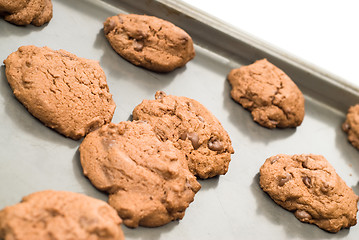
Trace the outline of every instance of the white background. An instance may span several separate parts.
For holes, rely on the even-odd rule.
[[[275,0],[271,1],[257,0],[242,1],[230,0],[213,1],[203,0],[182,0],[185,2],[224,21],[241,30],[291,54],[324,70],[338,76],[347,82],[359,88],[359,57],[359,1],[354,0],[346,1],[303,0],[299,1],[283,0]]]

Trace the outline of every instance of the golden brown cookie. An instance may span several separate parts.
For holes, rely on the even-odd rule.
[[[31,24],[36,26],[40,26],[50,21],[52,17],[53,13],[53,8],[51,0],[26,0],[28,1],[20,0],[0,0],[0,16],[3,16],[5,20],[14,24],[19,25],[26,25]]]
[[[323,229],[330,232],[337,232],[342,228],[348,228],[356,224],[356,220],[358,196],[346,184],[338,175],[334,169],[330,164],[323,156],[310,154],[306,155],[295,155],[291,156],[281,154],[268,158],[260,169],[260,184],[262,189],[278,204],[284,208],[292,212],[300,221],[314,224]]]
[[[342,126],[343,131],[347,133],[349,142],[356,148],[359,149],[359,104],[350,107],[347,114],[346,119]]]
[[[98,128],[111,121],[115,108],[115,104],[109,91],[105,74],[100,66],[98,62],[78,57],[64,50],[55,51],[47,47],[40,48],[33,46],[22,46],[15,52],[9,55],[4,62],[6,67],[6,77],[17,99],[27,108],[30,113],[41,121],[47,126],[70,138],[79,139],[94,129]]]
[[[251,112],[254,121],[267,128],[277,128],[297,127],[302,123],[305,111],[304,100],[303,94],[291,79],[281,70],[269,62],[265,59],[257,61],[253,64],[236,69],[234,69],[228,74],[228,79],[232,87],[231,94],[233,99]]]
[[[96,188],[109,193],[109,204],[117,210],[125,225],[131,227],[143,226],[154,227],[163,225],[171,221],[183,218],[186,209],[193,200],[196,192],[200,189],[200,185],[187,168],[184,154],[173,146],[171,141],[163,142],[159,140],[148,123],[137,121],[132,122],[122,122],[118,124],[109,124],[87,135],[80,146],[80,158],[84,173]]]
[[[0,211],[0,239],[9,240],[50,240],[54,239],[93,240],[123,240],[124,238],[121,226],[122,221],[118,216],[115,210],[108,205],[107,203],[81,194],[61,191],[43,191],[31,194],[23,198],[21,202],[15,205],[6,207]]]
[[[200,103],[190,98],[167,95],[163,91],[158,91],[155,96],[156,100],[143,100],[133,111],[133,119],[146,121],[151,124],[158,137],[163,141],[171,140],[175,146],[186,154],[190,171],[197,176],[204,179],[219,175],[223,175],[227,172],[231,156],[234,152],[229,135],[224,129],[218,119],[214,116]]]
[[[192,38],[186,32],[169,22],[152,16],[129,14],[118,14],[120,15],[109,17],[104,23],[104,32],[113,49],[125,59],[133,64],[158,72],[170,72],[176,68],[184,66],[187,62],[194,58],[195,54]]]

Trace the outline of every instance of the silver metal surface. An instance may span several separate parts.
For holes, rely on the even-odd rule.
[[[276,205],[259,187],[258,172],[267,157],[281,153],[291,154],[311,153],[324,155],[350,187],[359,193],[359,152],[350,145],[341,129],[347,108],[359,101],[359,94],[357,90],[344,82],[304,63],[212,18],[176,1],[153,1],[139,0],[135,1],[95,0],[54,0],[54,17],[48,25],[39,28],[31,26],[19,27],[0,20],[0,60],[4,59],[22,45],[48,46],[54,49],[64,49],[82,57],[98,60],[105,71],[110,89],[117,106],[113,122],[126,121],[130,116],[133,108],[144,99],[153,99],[155,91],[163,90],[169,94],[189,97],[197,100],[207,107],[220,121],[231,137],[235,151],[227,175],[201,181],[202,187],[189,207],[183,220],[170,223],[162,227],[130,229],[123,227],[127,239],[207,239],[341,239],[359,239],[359,225],[331,235],[313,225],[301,223],[289,212]],[[0,208],[17,203],[24,196],[33,192],[48,189],[74,191],[105,200],[108,196],[96,190],[83,175],[79,160],[78,148],[81,141],[73,141],[46,127],[36,119],[15,99],[5,77],[3,65],[0,71]],[[102,25],[106,18],[122,12],[141,13],[153,15],[166,19],[185,29],[193,37],[197,56],[184,67],[167,74],[157,74],[132,65],[115,53],[104,37]],[[247,64],[264,57],[286,71],[304,92],[306,99],[306,114],[302,125],[296,129],[266,129],[253,122],[249,113],[230,98],[230,87],[225,77],[232,68]]]

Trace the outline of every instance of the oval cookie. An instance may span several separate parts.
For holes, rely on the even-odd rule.
[[[167,95],[163,91],[158,91],[155,96],[156,100],[143,100],[133,111],[133,120],[143,120],[151,124],[158,137],[163,141],[169,140],[173,142],[177,148],[184,152],[191,172],[197,176],[203,179],[225,174],[228,170],[229,163],[231,159],[231,154],[234,153],[228,133],[224,129],[218,119],[214,116],[200,103],[190,98]]]
[[[359,104],[350,107],[347,114],[346,119],[342,126],[343,131],[347,133],[349,142],[356,148],[359,149]]]
[[[187,62],[194,58],[195,54],[192,38],[186,32],[169,22],[152,16],[129,14],[118,14],[120,15],[109,17],[104,23],[104,32],[113,49],[125,59],[135,65],[143,67],[156,72],[170,72],[176,68],[184,66]]]
[[[21,0],[0,0],[0,16],[4,16],[4,19],[7,21],[17,25],[26,25],[31,24],[36,26],[40,26],[48,22],[52,19],[53,13],[53,8],[51,0],[29,0],[25,1]]]
[[[302,123],[305,111],[304,100],[303,94],[291,79],[281,70],[269,62],[265,59],[257,61],[253,64],[232,70],[227,77],[232,87],[231,95],[233,99],[251,112],[254,121],[267,128],[277,128],[297,127]]]
[[[109,193],[109,204],[117,210],[125,225],[131,227],[143,226],[154,227],[163,225],[171,221],[183,218],[186,209],[193,200],[196,192],[200,189],[200,185],[187,168],[184,154],[174,147],[171,141],[163,142],[159,140],[148,123],[136,122],[124,122],[106,125],[86,136],[80,147],[80,158],[84,173],[96,188]]]
[[[121,226],[122,221],[118,216],[115,210],[108,205],[107,203],[81,194],[61,191],[43,191],[31,194],[23,198],[21,202],[15,205],[6,207],[0,211],[0,239],[8,240],[12,239],[21,240],[47,240],[52,239],[101,240],[109,239],[116,240],[123,240],[124,238]]]
[[[6,67],[6,76],[15,96],[28,110],[31,114],[37,118],[47,126],[72,139],[79,139],[92,130],[97,128],[111,121],[115,108],[115,104],[109,91],[105,74],[100,66],[98,62],[78,57],[64,50],[55,51],[47,47],[23,46],[9,56],[4,62]]]
[[[330,232],[337,232],[342,228],[348,228],[355,225],[357,221],[356,219],[358,196],[346,184],[338,175],[334,169],[324,157],[320,155],[295,155],[291,156],[282,154],[268,158],[260,169],[260,187],[278,204],[284,208],[292,212],[300,221],[314,224],[323,229]]]

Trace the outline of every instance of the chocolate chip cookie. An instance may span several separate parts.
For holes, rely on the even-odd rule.
[[[115,108],[115,104],[109,91],[105,74],[97,61],[81,58],[64,50],[55,51],[47,47],[23,46],[9,56],[4,62],[6,67],[6,77],[16,97],[28,110],[31,114],[37,118],[47,126],[72,139],[79,139],[92,130],[97,128],[111,121]]]
[[[109,193],[109,204],[117,210],[125,225],[131,227],[143,226],[150,227],[155,227],[163,225],[171,221],[183,218],[186,209],[193,200],[196,192],[200,189],[200,185],[188,169],[184,154],[173,146],[172,142],[159,140],[149,124],[139,121],[132,122],[122,122],[118,124],[111,123],[87,135],[80,146],[80,157],[84,175],[88,177],[94,186],[98,189]]]
[[[169,22],[152,16],[129,14],[118,14],[120,15],[109,17],[104,23],[104,32],[113,49],[125,59],[135,65],[143,67],[156,72],[170,72],[176,68],[184,66],[187,62],[194,58],[195,54],[192,38],[183,30]]]
[[[280,128],[297,127],[302,123],[305,111],[303,94],[291,79],[281,70],[269,62],[265,59],[257,61],[253,64],[236,69],[234,69],[229,73],[228,78],[229,81],[232,86],[231,95],[233,99],[251,112],[254,121],[267,128]]]
[[[348,135],[348,139],[351,144],[356,148],[359,149],[359,104],[350,107],[347,114],[346,119],[342,126],[342,128]]]
[[[230,137],[216,117],[211,114],[202,104],[190,98],[167,95],[161,91],[155,93],[155,100],[145,100],[133,109],[133,120],[143,120],[151,124],[159,139],[163,141],[171,140],[176,147],[185,153],[189,168],[193,174],[203,179],[225,174],[228,170],[228,166],[234,151],[232,147]]]
[[[21,202],[15,205],[6,207],[0,211],[0,239],[9,240],[41,240],[58,239],[97,240],[114,239],[123,240],[124,238],[121,226],[122,221],[118,216],[115,210],[105,202],[77,193],[58,191],[43,191],[31,194],[23,198]]]
[[[323,229],[330,232],[337,232],[342,228],[348,228],[356,224],[356,220],[358,196],[346,184],[338,175],[334,169],[324,157],[320,155],[295,155],[291,156],[282,154],[268,158],[260,169],[260,187],[278,204],[284,208],[292,212],[300,221],[314,224]]]
[[[0,16],[3,16],[5,20],[14,24],[19,25],[26,25],[31,24],[36,26],[40,26],[48,22],[52,19],[53,13],[53,8],[51,0],[26,0],[28,1],[20,0],[0,0]]]

